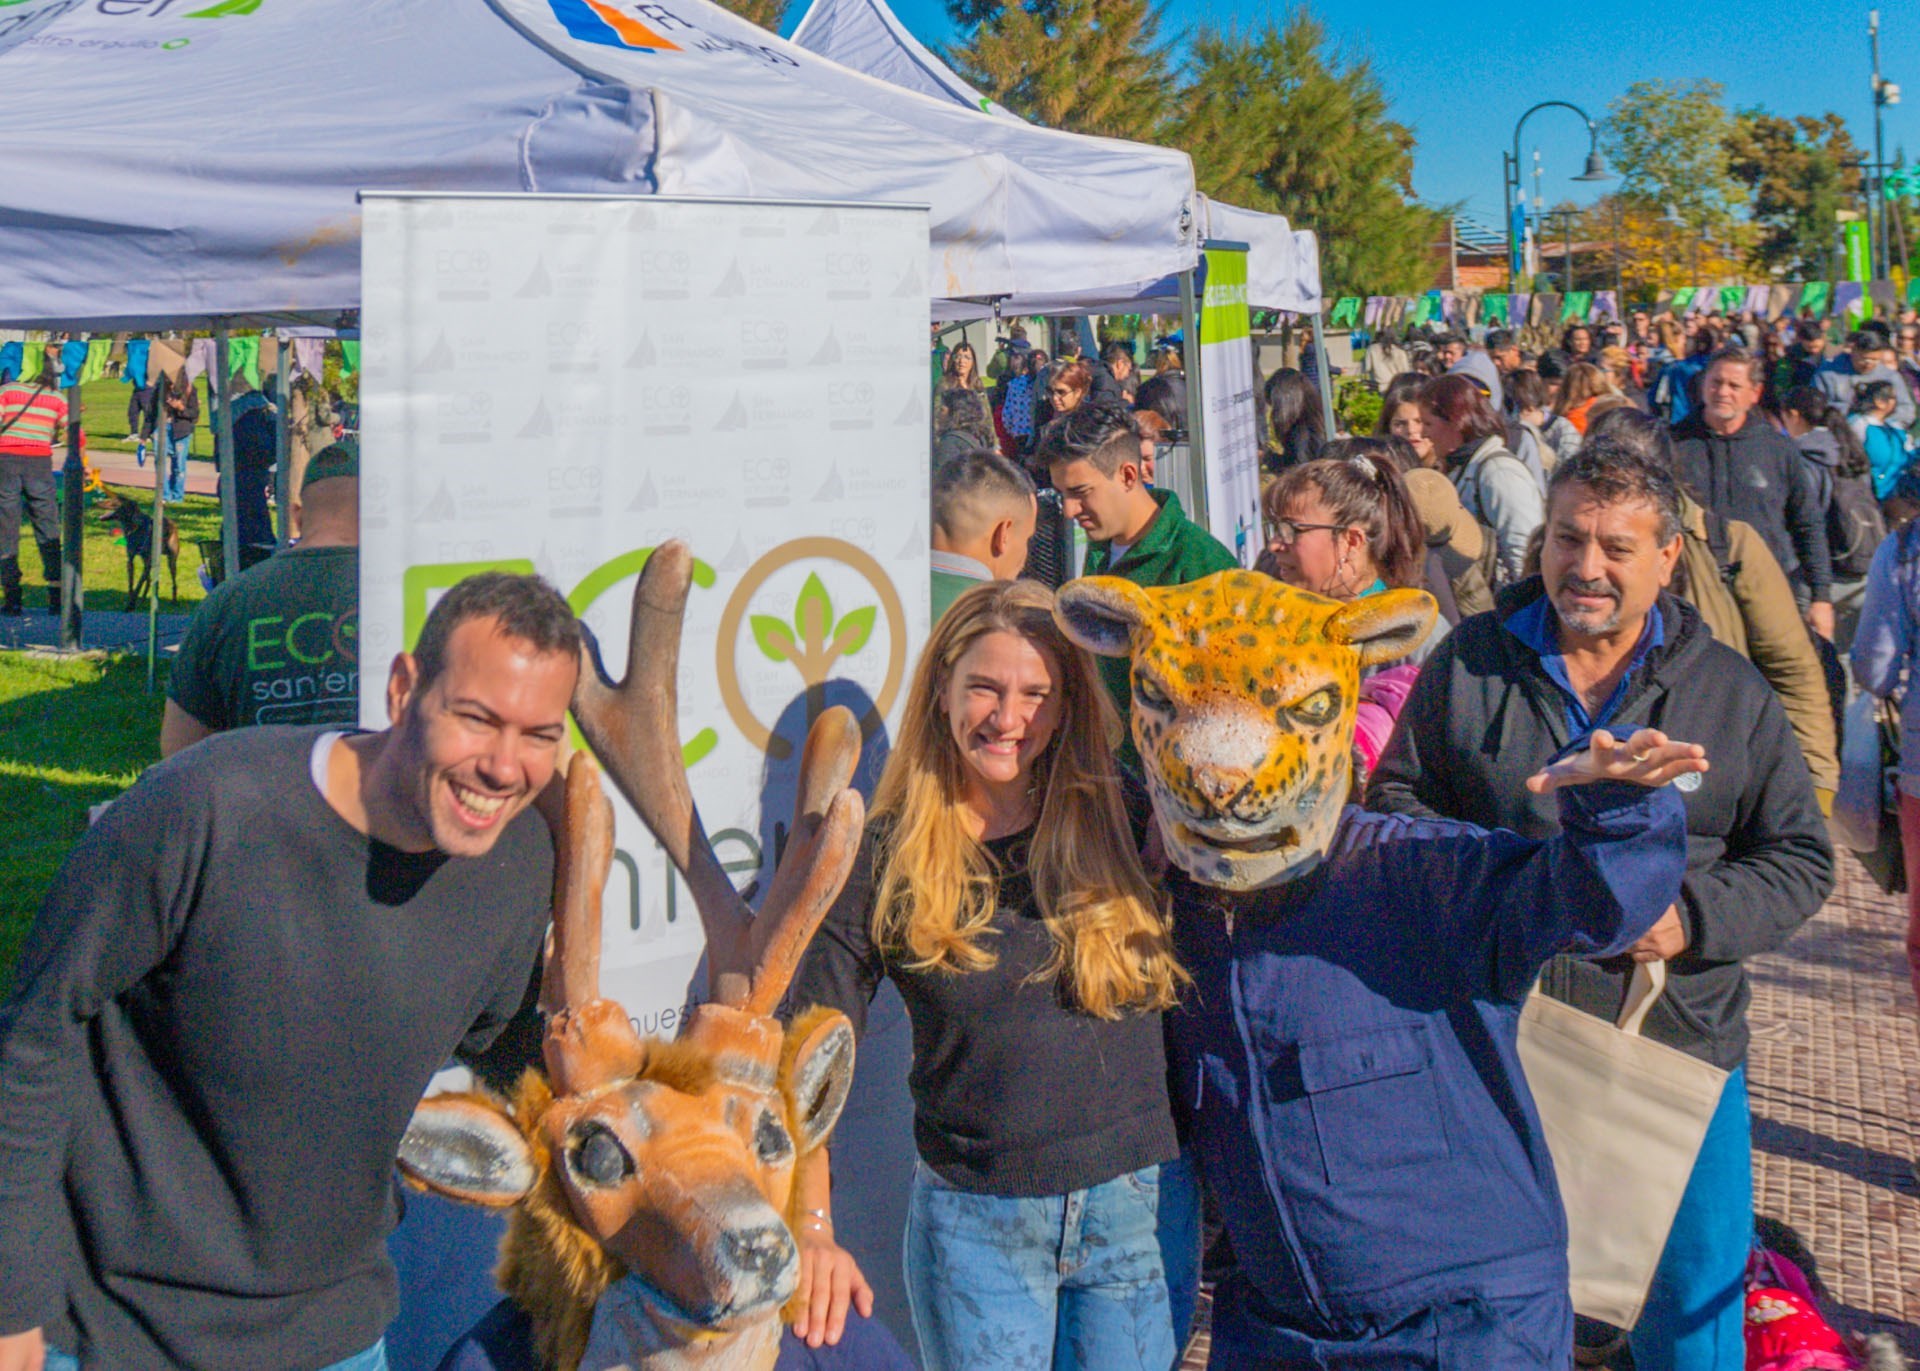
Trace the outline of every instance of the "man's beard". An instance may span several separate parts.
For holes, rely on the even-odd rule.
[[[1608,597],[1612,602],[1612,608],[1596,618],[1594,610],[1567,610],[1556,601],[1554,606],[1562,621],[1577,632],[1592,636],[1608,634],[1619,628],[1621,620],[1620,597],[1612,585],[1605,581],[1587,581],[1576,578],[1567,578],[1559,587],[1561,593]]]

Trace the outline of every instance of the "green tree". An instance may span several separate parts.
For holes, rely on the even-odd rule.
[[[1413,203],[1411,181],[1415,141],[1411,129],[1391,117],[1389,100],[1367,61],[1332,52],[1324,28],[1302,7],[1277,24],[1271,22],[1248,31],[1204,29],[1194,36],[1183,89],[1165,138],[1193,157],[1200,190],[1227,202],[1286,215],[1296,227],[1313,229],[1321,242],[1323,287],[1328,294],[1395,293],[1426,288],[1435,278],[1435,244],[1445,242],[1447,209],[1433,210]]]
[[[949,0],[948,11],[958,30],[958,39],[945,56],[965,79],[1010,110],[1046,126],[1090,134],[1154,141],[1168,108],[1173,84],[1171,61],[1160,33],[1160,12],[1154,0],[1019,0],[1009,4],[986,0]]]
[[[1754,107],[1737,113],[1727,140],[1729,171],[1751,196],[1750,217],[1756,231],[1749,252],[1754,267],[1783,278],[1820,279],[1830,276],[1836,236],[1835,211],[1857,206],[1862,192],[1861,155],[1839,115],[1782,117]]]
[[[774,33],[778,33],[789,4],[789,0],[717,0],[722,7]]]
[[[1640,202],[1657,205],[1689,233],[1727,237],[1735,210],[1747,197],[1731,173],[1728,145],[1734,122],[1722,103],[1723,87],[1709,80],[1690,82],[1639,81],[1611,104],[1602,128],[1603,147],[1621,181],[1620,193]]]

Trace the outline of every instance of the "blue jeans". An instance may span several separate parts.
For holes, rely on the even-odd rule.
[[[1198,1245],[1198,1193],[1190,1167],[1177,1160],[1062,1195],[1035,1198],[982,1195],[955,1190],[923,1164],[916,1164],[906,1227],[904,1261],[907,1292],[925,1371],[1166,1371],[1176,1363],[1191,1314]],[[1163,1229],[1171,1250],[1189,1251],[1184,1314],[1177,1323],[1170,1280],[1182,1279],[1162,1255]]]
[[[166,437],[165,442],[166,459],[164,497],[169,504],[182,500],[186,492],[187,465],[191,439],[189,435],[181,438]]]
[[[388,1371],[384,1338],[363,1352],[333,1364],[322,1371]],[[73,1356],[52,1348],[47,1348],[44,1371],[79,1371],[80,1364]]]
[[[1741,1371],[1745,1364],[1743,1339],[1744,1275],[1754,1230],[1749,1101],[1744,1066],[1731,1073],[1703,1143],[1655,1276],[1643,1314],[1631,1335],[1631,1348],[1638,1371]]]

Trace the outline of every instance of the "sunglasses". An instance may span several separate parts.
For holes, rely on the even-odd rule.
[[[1317,530],[1324,531],[1339,531],[1345,525],[1321,523],[1307,523],[1282,519],[1266,523],[1266,530],[1269,541],[1284,547],[1293,546],[1304,532]]]

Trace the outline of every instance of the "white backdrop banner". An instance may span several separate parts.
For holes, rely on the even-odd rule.
[[[1251,568],[1263,546],[1259,499],[1259,442],[1248,296],[1248,255],[1245,249],[1205,248],[1204,292],[1200,314],[1200,358],[1204,419],[1208,525],[1213,535],[1235,553],[1242,566]]]
[[[681,729],[689,782],[720,859],[751,898],[767,884],[790,814],[799,747],[811,718],[828,704],[848,703],[870,726],[862,780],[875,776],[917,649],[928,633],[927,213],[909,208],[584,197],[367,196],[365,200],[361,673],[367,725],[382,726],[388,661],[411,644],[438,593],[482,568],[536,570],[560,588],[598,637],[612,669],[624,662],[632,584],[650,549],[673,537],[689,541],[698,560],[680,663]],[[604,905],[603,992],[624,1002],[645,1032],[672,1036],[688,1004],[703,943],[696,911],[659,847],[618,797],[617,854]]]

